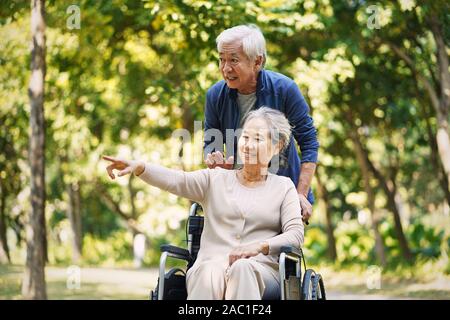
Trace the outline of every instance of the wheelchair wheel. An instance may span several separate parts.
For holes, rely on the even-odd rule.
[[[186,274],[182,269],[178,268],[172,268],[165,274],[164,279],[164,286],[163,295],[161,300],[187,300],[186,278]],[[151,291],[149,296],[150,300],[157,300],[161,297],[158,296],[159,294],[160,278],[158,278],[156,289]]]
[[[324,284],[323,279],[320,274],[315,274],[313,281],[313,289],[312,300],[326,300],[326,297]]]
[[[305,273],[303,278],[302,289],[301,299],[304,300],[313,300],[314,292],[314,283],[315,273],[312,269],[308,269]]]

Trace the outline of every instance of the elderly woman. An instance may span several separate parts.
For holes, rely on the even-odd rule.
[[[187,285],[188,299],[260,299],[264,296],[275,298],[280,290],[278,274],[278,255],[283,245],[301,246],[303,242],[304,229],[301,217],[301,210],[295,186],[289,178],[272,174],[268,170],[269,163],[273,157],[279,154],[289,143],[291,132],[289,123],[282,113],[270,108],[264,107],[247,114],[242,133],[238,141],[238,153],[243,163],[243,168],[236,170],[226,170],[220,167],[189,172],[172,170],[157,165],[131,160],[123,160],[105,156],[104,159],[113,162],[107,168],[110,178],[115,179],[113,169],[120,170],[118,176],[133,173],[149,184],[200,203],[205,212],[205,222],[201,240],[201,246],[195,263],[187,272]]]

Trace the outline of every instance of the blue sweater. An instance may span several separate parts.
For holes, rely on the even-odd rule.
[[[309,112],[309,107],[295,82],[282,74],[262,69],[258,75],[257,84],[255,109],[265,106],[279,110],[285,114],[293,128],[291,141],[281,157],[277,174],[290,177],[296,187],[298,186],[300,171],[300,160],[294,138],[300,147],[301,155],[301,163],[308,162],[317,162],[319,144],[317,140],[317,133]],[[205,110],[205,129],[204,154],[210,153],[214,151],[223,151],[223,143],[214,143],[214,133],[210,134],[215,129],[219,130],[225,139],[228,129],[236,130],[239,126],[239,110],[237,102],[237,90],[229,88],[223,79],[212,86],[207,92]],[[226,146],[227,152],[226,157],[235,156],[237,149],[237,138],[225,140],[234,144]],[[308,194],[308,200],[313,204],[314,198],[311,189]],[[228,135],[234,136],[234,131],[228,130]]]

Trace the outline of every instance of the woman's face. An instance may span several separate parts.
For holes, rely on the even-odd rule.
[[[261,118],[255,118],[248,121],[244,125],[243,130],[238,142],[238,147],[239,155],[244,165],[253,165],[268,166],[269,163],[273,156],[279,152],[278,144],[274,145],[272,141],[269,128],[266,121]]]

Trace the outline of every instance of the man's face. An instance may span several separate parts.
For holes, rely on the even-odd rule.
[[[245,55],[241,43],[237,41],[237,42],[222,45],[219,54],[219,65],[222,75],[228,86],[233,89],[237,89],[240,93],[247,94],[254,92],[256,89],[256,81],[261,59],[257,59],[253,62]]]

